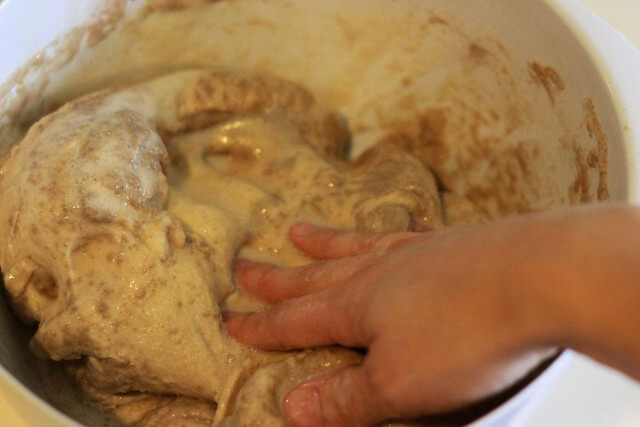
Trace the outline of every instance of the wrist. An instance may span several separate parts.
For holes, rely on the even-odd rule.
[[[640,363],[640,336],[635,325],[640,325],[640,255],[640,216],[637,208],[618,206],[576,208],[549,216],[545,225],[547,229],[545,241],[539,243],[541,247],[538,270],[530,282],[533,308],[532,315],[536,326],[534,338],[544,343],[566,347],[570,347],[633,375],[637,376],[638,372],[632,372]],[[629,367],[629,360],[635,360]]]
[[[573,227],[568,220],[572,215],[566,211],[553,211],[522,216],[514,218],[509,235],[509,250],[505,263],[507,267],[506,284],[509,288],[510,303],[520,310],[519,328],[518,332],[520,343],[523,347],[530,348],[553,346],[567,346],[569,338],[572,334],[570,318],[566,310],[567,299],[567,288],[572,288],[572,281],[578,279],[573,273],[578,267],[572,248],[578,245],[574,241],[578,233],[573,233]]]

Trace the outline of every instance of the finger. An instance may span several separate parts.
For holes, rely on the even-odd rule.
[[[354,294],[351,285],[346,293],[342,288],[332,288],[298,298],[284,301],[261,312],[251,313],[225,313],[225,320],[228,331],[238,341],[257,348],[268,350],[284,350],[315,347],[337,344],[353,347],[365,347],[370,340],[363,327],[361,308],[365,302],[363,297]],[[347,307],[344,301],[357,301]]]
[[[408,242],[423,238],[422,234],[409,232],[395,233],[376,233],[341,231],[331,228],[321,227],[306,223],[298,223],[291,227],[289,235],[293,244],[306,254],[316,259],[332,259],[356,256],[394,247],[401,242]]]
[[[235,267],[236,277],[238,281],[247,292],[267,302],[274,303],[304,295],[344,283],[356,273],[367,267],[371,263],[372,257],[367,256],[323,261],[299,267],[284,268],[265,263],[260,263],[242,259],[237,261]]]
[[[365,365],[348,367],[308,381],[292,389],[285,398],[283,406],[285,417],[289,424],[296,427],[307,426],[343,425],[364,426],[372,425],[390,418],[394,415],[389,411],[372,382],[368,374],[365,361]]]
[[[426,224],[421,220],[412,215],[411,218],[411,231],[416,232],[426,232],[431,231],[434,229],[433,228]]]

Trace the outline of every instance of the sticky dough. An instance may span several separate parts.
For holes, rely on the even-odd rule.
[[[232,277],[232,262],[237,255],[288,265],[308,262],[286,238],[291,223],[302,220],[344,228],[380,231],[408,230],[417,224],[434,228],[481,217],[465,200],[440,194],[434,178],[421,161],[391,143],[375,146],[354,162],[347,161],[350,135],[341,117],[317,103],[307,91],[290,82],[268,76],[196,70],[177,73],[128,88],[106,90],[77,99],[37,122],[3,162],[0,174],[0,263],[11,304],[20,319],[39,325],[30,346],[37,355],[64,363],[70,374],[85,392],[123,423],[151,424],[171,419],[178,423],[252,423],[280,424],[280,400],[288,388],[307,377],[361,360],[354,351],[335,349],[280,353],[255,351],[238,344],[227,335],[221,321],[221,309],[254,310],[264,306],[239,290]]]

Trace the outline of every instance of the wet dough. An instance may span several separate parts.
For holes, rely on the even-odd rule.
[[[455,216],[454,223],[479,220],[477,209],[462,199],[445,196],[444,207],[463,206],[445,213],[434,175],[417,159],[395,144],[378,144],[354,162],[348,161],[349,131],[341,118],[315,101],[309,92],[290,82],[273,77],[197,70],[177,73],[128,88],[106,90],[77,99],[37,122],[3,162],[0,172],[0,264],[11,303],[20,319],[39,324],[30,346],[40,356],[65,363],[66,368],[85,392],[123,423],[155,424],[166,419],[178,424],[267,422],[280,425],[280,400],[288,388],[311,375],[360,361],[359,354],[338,348],[284,353],[253,351],[228,338],[221,322],[221,309],[254,310],[264,306],[235,287],[231,267],[236,254],[288,266],[308,262],[285,238],[292,222],[303,220],[349,229],[396,231],[427,227],[438,228]]]

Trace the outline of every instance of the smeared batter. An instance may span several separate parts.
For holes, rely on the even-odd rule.
[[[290,82],[273,77],[209,71],[184,71],[121,90],[106,90],[77,99],[37,122],[5,159],[0,170],[0,265],[14,310],[25,321],[39,324],[30,346],[40,356],[63,362],[81,388],[119,421],[126,424],[187,423],[281,424],[280,402],[287,390],[307,377],[361,360],[358,354],[341,348],[289,353],[255,351],[238,344],[224,332],[220,311],[258,309],[263,305],[244,294],[233,281],[232,266],[236,254],[289,266],[307,262],[286,238],[289,225],[301,220],[351,229],[394,231],[484,220],[485,216],[466,200],[450,194],[441,197],[432,173],[398,144],[378,144],[354,161],[349,161],[349,131],[340,116],[318,104],[307,91]]]

